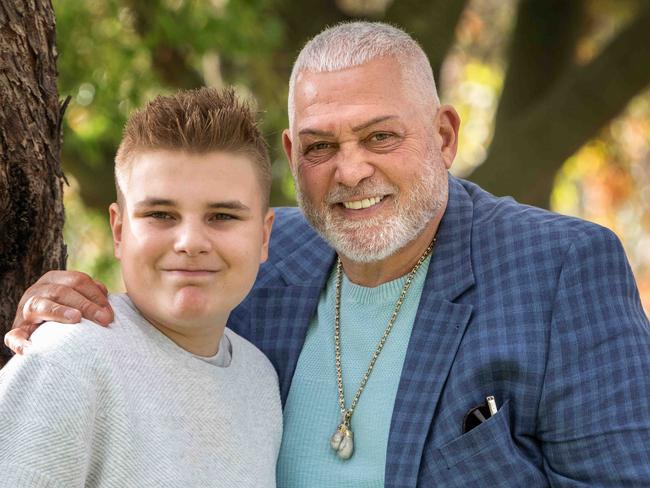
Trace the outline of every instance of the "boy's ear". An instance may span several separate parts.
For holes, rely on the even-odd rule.
[[[120,207],[118,203],[112,203],[109,207],[109,216],[110,224],[112,232],[114,247],[114,254],[117,259],[121,259],[121,251],[122,229],[123,225],[122,212]]]
[[[263,237],[261,253],[260,259],[260,263],[265,262],[268,258],[268,251],[271,233],[275,215],[273,209],[269,208],[264,218],[263,225]]]

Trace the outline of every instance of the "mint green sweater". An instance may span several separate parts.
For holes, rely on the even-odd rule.
[[[429,257],[417,272],[393,329],[378,360],[352,417],[351,426],[354,436],[355,451],[351,459],[344,461],[337,458],[328,441],[340,422],[334,348],[335,273],[331,274],[307,333],[306,340],[297,364],[284,412],[284,432],[278,465],[278,486],[282,488],[359,487],[368,488],[383,487],[387,444],[392,412],[405,356],[430,259]],[[371,288],[354,285],[344,276],[341,297],[341,357],[346,404],[348,408],[392,313],[405,281],[405,277]]]

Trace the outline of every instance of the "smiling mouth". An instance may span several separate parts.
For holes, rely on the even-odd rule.
[[[215,270],[203,269],[167,269],[166,272],[183,276],[198,276],[211,275],[217,272]]]
[[[343,202],[340,203],[347,209],[352,209],[356,210],[361,209],[365,209],[373,206],[377,204],[383,200],[384,196],[376,197],[366,198],[359,200]]]

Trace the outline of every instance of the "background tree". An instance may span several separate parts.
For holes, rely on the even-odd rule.
[[[203,85],[233,84],[244,94],[254,93],[263,117],[263,126],[276,161],[272,200],[275,205],[294,204],[294,190],[280,146],[280,132],[286,123],[287,81],[292,62],[305,41],[327,25],[350,19],[385,20],[402,26],[419,40],[432,62],[442,99],[457,106],[462,118],[460,153],[451,172],[478,182],[497,195],[509,194],[524,202],[580,216],[612,227],[623,240],[650,310],[650,126],[650,91],[644,91],[650,79],[650,29],[646,29],[650,4],[647,0],[333,0],[152,0],[144,3],[133,0],[54,0],[59,26],[61,91],[74,97],[67,119],[63,164],[77,182],[82,201],[102,214],[82,213],[89,217],[69,219],[68,236],[74,266],[108,281],[109,287],[119,288],[104,215],[106,206],[114,197],[111,176],[112,159],[122,125],[130,110],[161,92]],[[71,191],[67,208],[83,208]]]
[[[566,160],[597,133],[603,126],[623,110],[631,99],[650,83],[650,50],[641,47],[650,45],[650,2],[637,3],[635,16],[599,53],[587,62],[580,63],[578,47],[583,37],[589,17],[586,0],[523,0],[520,4],[511,44],[507,71],[496,116],[493,140],[486,161],[471,175],[471,179],[498,195],[511,195],[520,201],[547,208],[557,172]]]
[[[460,154],[452,171],[471,178],[497,194],[511,194],[521,201],[580,215],[612,227],[623,239],[650,308],[650,135],[650,91],[643,95],[650,78],[650,33],[648,0],[252,0],[53,0],[58,22],[59,90],[73,97],[64,125],[63,165],[73,184],[66,197],[68,217],[66,239],[72,251],[71,267],[81,269],[119,288],[105,217],[106,206],[113,201],[112,163],[122,127],[130,111],[160,93],[204,85],[219,86],[230,83],[257,102],[275,161],[272,201],[275,205],[294,204],[294,191],[280,147],[280,132],[286,124],[287,81],[293,60],[305,41],[328,25],[344,20],[360,19],[381,20],[398,24],[418,38],[433,64],[442,98],[458,107],[463,121]],[[29,50],[54,37],[42,34],[33,26],[20,27],[28,16],[22,2],[15,0],[0,5],[2,39],[0,78],[17,69],[36,71],[53,65],[53,50],[37,64],[33,55],[15,66],[13,53],[29,41]],[[8,152],[7,126],[13,141],[15,120],[32,115],[28,105],[6,100],[10,93],[2,87],[3,159]],[[49,124],[57,119],[58,105],[26,85],[24,90],[14,83],[9,86],[26,97],[43,97],[42,109]],[[4,237],[5,227],[16,231],[24,227],[3,221],[2,250],[10,249],[33,242],[25,238]],[[58,152],[58,138],[39,153],[45,159]],[[15,200],[2,196],[2,210]],[[34,73],[34,80],[54,80]],[[41,264],[25,261],[32,271]],[[27,144],[11,151],[41,146]],[[60,180],[50,187],[60,193]],[[3,170],[7,176],[10,166],[3,160]],[[43,0],[28,3],[40,9]],[[25,156],[25,161],[36,162],[38,157]],[[37,180],[26,175],[33,187]],[[613,119],[625,110],[625,118]]]
[[[44,272],[65,266],[66,253],[62,238],[63,224],[63,177],[60,166],[60,133],[61,111],[58,101],[54,17],[50,1],[3,0],[0,4],[0,92],[2,99],[0,106],[0,266],[0,334],[9,329],[13,320],[17,303],[24,290]],[[0,367],[5,363],[7,350],[0,357]]]
[[[286,85],[293,60],[305,41],[328,25],[341,21],[362,18],[392,22],[404,27],[420,41],[431,61],[438,78],[457,38],[458,28],[474,4],[491,4],[492,9],[509,2],[453,0],[308,0],[300,2],[285,0],[218,1],[160,0],[141,2],[134,0],[85,1],[55,0],[61,29],[61,91],[78,92],[85,110],[76,110],[79,118],[92,119],[81,131],[74,131],[65,149],[64,164],[79,181],[85,203],[103,209],[114,197],[109,184],[113,153],[121,125],[130,110],[159,91],[226,83],[238,85],[252,91],[265,111],[265,127],[278,160],[282,159],[278,134],[286,122]],[[502,53],[499,62],[506,68],[487,157],[470,177],[495,194],[511,194],[521,201],[548,208],[555,177],[563,162],[627,106],[628,101],[650,83],[650,50],[640,48],[650,44],[650,3],[643,0],[519,0],[512,15],[508,48],[493,45],[491,50]],[[589,28],[596,11],[628,19],[589,60],[580,55],[580,47],[590,35]],[[287,174],[282,164],[274,187],[273,200],[275,204],[293,203],[293,193],[285,190]],[[484,32],[497,26],[486,26]]]

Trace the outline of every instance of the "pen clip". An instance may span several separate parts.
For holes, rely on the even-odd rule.
[[[498,411],[496,401],[494,396],[487,396],[486,398],[486,402],[491,416],[495,415]]]

